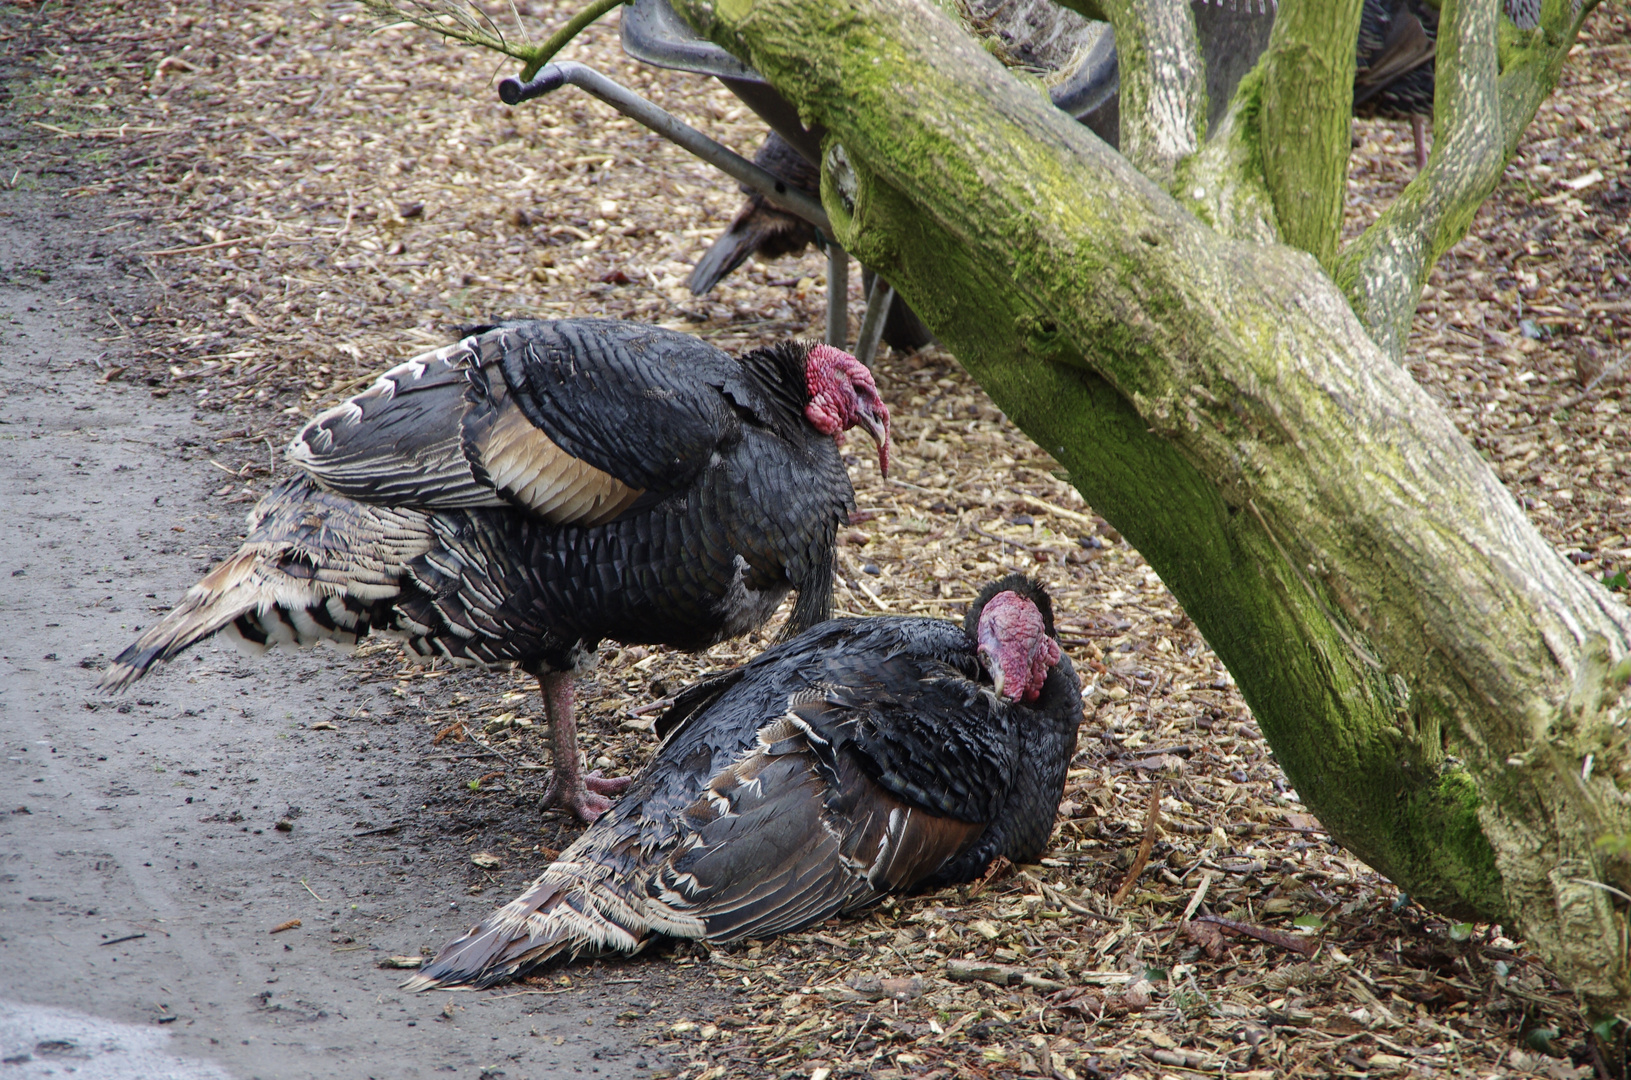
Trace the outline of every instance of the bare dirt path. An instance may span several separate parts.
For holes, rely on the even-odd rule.
[[[359,683],[359,664],[322,651],[259,664],[228,649],[203,647],[116,700],[92,690],[105,654],[116,650],[235,542],[242,522],[204,497],[222,478],[211,462],[214,432],[186,407],[100,376],[120,359],[86,330],[86,312],[125,285],[105,264],[89,212],[60,217],[60,200],[14,191],[0,197],[0,597],[0,988],[0,1050],[6,1078],[62,1074],[114,1077],[341,1077],[646,1075],[647,1058],[612,1017],[650,1004],[640,984],[576,980],[548,996],[403,995],[379,959],[437,945],[483,914],[491,898],[468,897],[462,876],[438,870],[469,855],[437,829],[420,842],[413,821],[434,795],[424,729],[397,724],[390,686]],[[405,821],[398,834],[353,835]],[[340,730],[308,729],[332,714]]]

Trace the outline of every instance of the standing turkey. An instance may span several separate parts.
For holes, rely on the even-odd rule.
[[[733,358],[693,337],[638,323],[583,319],[505,322],[392,368],[366,391],[310,420],[288,450],[301,473],[274,490],[251,512],[245,544],[189,591],[182,603],[115,659],[101,685],[118,690],[203,638],[222,631],[256,648],[330,640],[349,644],[374,631],[400,635],[414,654],[486,666],[519,666],[538,678],[552,729],[555,768],[544,800],[593,821],[628,780],[581,775],[572,712],[572,675],[590,663],[602,638],[695,650],[749,631],[769,618],[790,588],[800,593],[784,632],[794,634],[830,617],[835,534],[854,502],[834,439],[859,424],[878,441],[880,467],[887,473],[890,417],[870,373],[850,355],[828,346],[788,342]]]
[[[1418,0],[1364,0],[1357,44],[1353,104],[1355,116],[1407,117],[1412,123],[1417,169],[1424,168],[1427,160],[1425,120],[1433,111],[1435,80],[1435,56],[1438,13]]]
[[[775,934],[864,909],[888,894],[914,892],[972,880],[1000,855],[1019,862],[1035,858],[1048,843],[1082,714],[1081,684],[1054,636],[1051,604],[1040,584],[1015,574],[987,586],[960,626],[918,616],[833,620],[764,653],[745,666],[685,690],[658,725],[666,740],[625,797],[548,867],[526,892],[447,947],[405,987],[491,986],[559,956],[640,950],[660,935],[724,941]]]

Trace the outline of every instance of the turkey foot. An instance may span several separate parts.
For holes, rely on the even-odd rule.
[[[621,794],[632,781],[632,777],[606,778],[597,771],[578,776],[579,787],[575,793],[569,788],[570,778],[563,780],[563,769],[553,773],[539,804],[543,808],[557,807],[571,811],[588,824],[612,807],[612,801],[603,796]]]
[[[585,823],[591,823],[612,807],[612,801],[604,796],[622,792],[632,780],[628,777],[605,778],[598,771],[584,775],[579,761],[573,707],[573,681],[570,673],[550,672],[537,676],[551,730],[551,738],[554,756],[554,770],[539,803],[542,808],[557,807],[569,810]]]
[[[591,792],[607,795],[621,794],[632,782],[633,778],[629,776],[606,778],[597,770],[587,774],[583,778],[584,786]]]
[[[592,823],[613,806],[612,801],[594,789],[603,785],[612,785],[611,794],[621,791],[620,781],[626,786],[627,777],[609,780],[593,774],[576,776],[577,786],[574,792],[571,777],[563,781],[561,769],[553,772],[539,803],[540,808],[547,809],[556,807],[570,811],[586,823]]]

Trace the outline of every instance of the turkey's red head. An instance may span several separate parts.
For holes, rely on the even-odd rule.
[[[877,389],[872,373],[852,355],[826,344],[811,346],[806,362],[806,378],[810,399],[805,411],[807,419],[818,431],[836,438],[853,426],[862,426],[878,443],[880,470],[887,477],[890,455],[890,414]]]
[[[1045,614],[1032,597],[1041,591],[1037,583],[1019,577],[1019,589],[1004,588],[988,598],[980,609],[975,634],[979,658],[992,678],[996,695],[1009,701],[1031,702],[1039,697],[1050,670],[1061,658],[1061,648],[1051,635],[1051,606]],[[1046,594],[1041,593],[1042,602],[1047,605]],[[1006,579],[998,585],[1008,585],[1010,581]]]

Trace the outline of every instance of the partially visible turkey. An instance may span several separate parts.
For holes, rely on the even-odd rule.
[[[693,269],[686,283],[693,295],[704,295],[752,255],[767,260],[798,253],[819,242],[816,229],[801,217],[776,207],[757,192],[743,186],[747,199],[723,234],[717,238]],[[754,162],[798,190],[819,197],[820,178],[818,169],[777,133],[771,131],[754,156]]]
[[[658,724],[666,740],[624,799],[589,829],[520,896],[448,946],[405,987],[492,986],[559,956],[641,950],[659,935],[724,941],[771,935],[864,909],[889,893],[909,893],[972,880],[1000,854],[1019,862],[1037,857],[1049,839],[1082,714],[1081,684],[1055,639],[1050,600],[1038,583],[1014,574],[985,588],[962,625],[913,616],[833,620],[764,653],[745,666],[687,689]]]
[[[1427,156],[1424,120],[1433,113],[1438,12],[1419,0],[1364,0],[1356,49],[1356,71],[1354,87],[1354,112],[1356,116],[1402,117],[1411,120],[1417,169],[1425,167]]]
[[[247,540],[107,669],[102,687],[119,690],[194,643],[221,631],[255,648],[329,641],[350,645],[373,631],[400,635],[414,654],[492,667],[518,665],[538,678],[552,728],[554,769],[545,800],[593,821],[629,781],[581,774],[572,711],[572,676],[591,662],[602,638],[696,650],[749,631],[767,620],[791,588],[800,593],[784,631],[788,637],[830,617],[835,531],[853,507],[853,492],[834,440],[858,424],[878,441],[880,466],[887,473],[890,417],[870,373],[850,355],[831,347],[790,341],[733,358],[693,337],[642,324],[584,319],[501,323],[388,370],[371,388],[309,421],[288,450],[302,473],[269,493],[250,514]]]
[[[1428,156],[1424,122],[1434,111],[1436,68],[1436,42],[1439,20],[1438,5],[1430,0],[1364,0],[1356,49],[1354,115],[1406,118],[1412,122],[1416,168],[1425,168]],[[1528,32],[1539,27],[1540,0],[1502,0],[1502,11],[1518,30]]]
[[[694,295],[704,295],[753,255],[763,261],[798,254],[820,241],[816,229],[803,219],[773,205],[760,194],[743,185],[741,189],[748,197],[724,232],[718,237],[695,265],[685,284]],[[819,201],[820,171],[774,130],[769,133],[754,156],[753,162]],[[894,348],[906,352],[923,346],[933,339],[931,333],[898,295],[891,301],[881,338]]]

